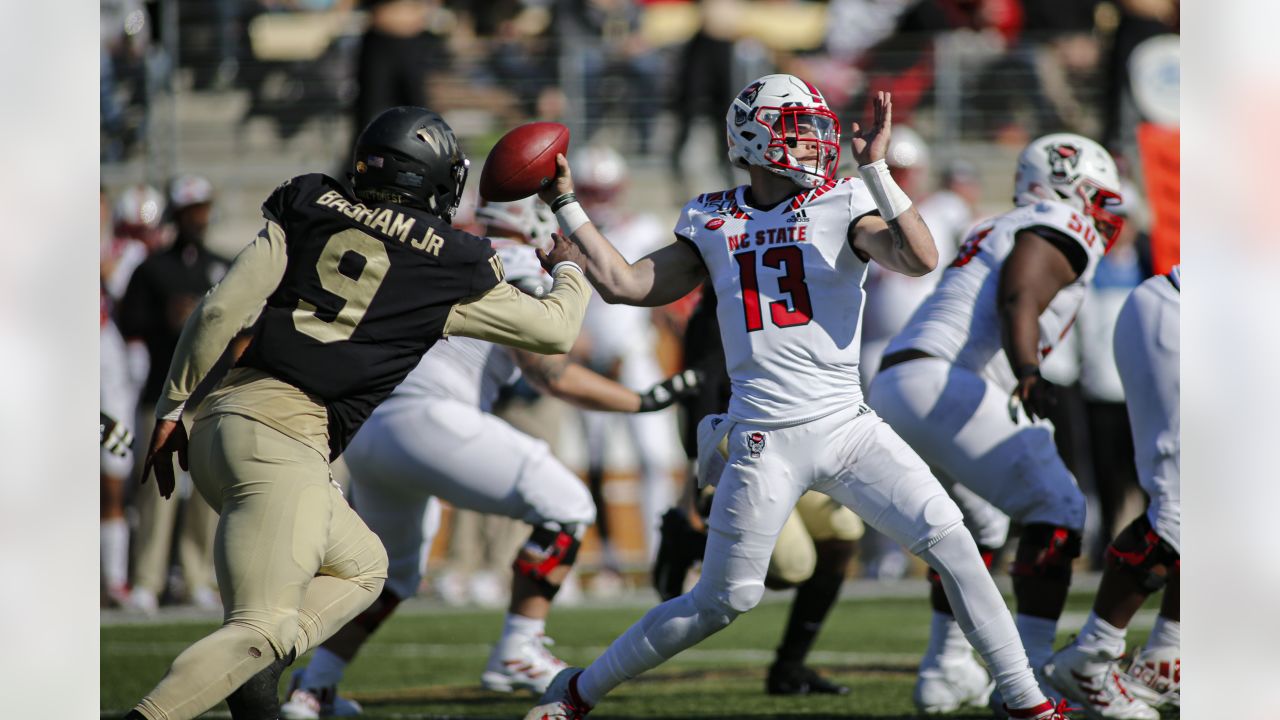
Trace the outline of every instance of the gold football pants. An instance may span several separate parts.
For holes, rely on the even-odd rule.
[[[274,660],[294,649],[299,655],[316,646],[373,602],[381,591],[387,572],[387,556],[380,542],[352,510],[330,478],[327,460],[312,448],[257,421],[231,413],[201,417],[194,426],[190,443],[191,474],[198,491],[220,515],[215,540],[215,566],[225,611],[223,626],[182,653],[156,688],[137,707],[150,720],[186,720],[209,709]]]

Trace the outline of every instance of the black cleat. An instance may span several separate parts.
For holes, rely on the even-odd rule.
[[[291,650],[286,657],[277,659],[270,665],[252,677],[225,699],[233,720],[278,720],[280,712],[279,684],[284,669],[295,660],[295,651]]]
[[[775,663],[770,667],[766,683],[766,692],[770,695],[800,695],[821,694],[846,695],[850,693],[850,688],[826,679],[810,668],[802,665]]]

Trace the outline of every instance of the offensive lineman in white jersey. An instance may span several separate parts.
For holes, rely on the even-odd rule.
[[[555,247],[569,249],[607,301],[650,306],[669,304],[708,278],[717,295],[717,311],[732,388],[728,416],[709,416],[704,423],[719,423],[711,443],[727,437],[729,455],[715,492],[701,577],[692,590],[649,611],[585,670],[563,670],[525,720],[577,720],[618,684],[652,668],[721,629],[760,601],[769,559],[779,531],[805,490],[823,491],[937,568],[973,642],[993,669],[1015,717],[1049,720],[1063,716],[1041,693],[1017,637],[1015,626],[954,503],[918,456],[860,400],[858,356],[863,277],[871,259],[899,272],[922,275],[936,266],[936,247],[920,216],[890,178],[883,159],[890,135],[891,103],[885,92],[876,99],[874,127],[851,141],[862,179],[834,177],[839,155],[839,123],[814,85],[790,75],[768,75],[748,85],[735,99],[726,116],[730,159],[750,172],[751,185],[700,196],[686,206],[675,226],[677,241],[629,265],[591,223],[574,198],[567,163],[558,157],[558,175],[542,192],[570,240],[557,235]]]
[[[975,227],[936,290],[890,343],[870,392],[870,404],[946,480],[970,489],[1024,526],[1012,570],[1019,636],[1037,673],[1048,659],[1069,586],[1072,560],[1080,554],[1080,533],[1084,525],[1085,499],[1054,447],[1052,425],[1043,421],[1050,385],[1039,374],[1039,363],[1069,330],[1100,258],[1120,231],[1121,219],[1106,209],[1119,203],[1119,180],[1113,159],[1100,145],[1076,134],[1052,134],[1033,141],[1021,152],[1015,182],[1015,209]],[[947,607],[936,592],[930,651],[941,656],[924,658],[914,700],[923,712],[946,712],[960,705],[983,703],[990,688],[985,672],[977,665]],[[999,710],[998,691],[991,704]]]
[[[1073,644],[1055,654],[1044,670],[1050,681],[1095,719],[1157,720],[1160,707],[1180,705],[1180,329],[1180,267],[1176,265],[1170,273],[1148,279],[1132,292],[1122,309],[1116,323],[1114,353],[1130,415],[1140,484],[1151,500],[1146,512],[1117,535],[1108,549],[1106,567],[1092,611]],[[1145,648],[1135,657],[1127,675],[1117,674],[1116,666],[1125,650],[1126,627],[1150,594],[1164,589],[1160,611]]]
[[[415,596],[422,578],[424,556],[438,528],[432,512],[435,497],[458,507],[520,519],[534,527],[514,562],[510,607],[501,638],[495,646],[480,680],[485,689],[507,692],[523,687],[541,693],[565,664],[548,651],[544,628],[553,598],[574,563],[581,538],[596,516],[591,496],[579,478],[552,455],[546,443],[522,433],[489,412],[501,389],[522,376],[544,391],[581,408],[614,412],[648,412],[665,408],[695,384],[684,382],[695,375],[690,370],[640,394],[567,360],[565,355],[542,356],[472,338],[454,337],[436,344],[361,428],[343,454],[351,474],[352,505],[388,550],[388,578],[377,601],[318,648],[309,666],[294,673],[281,716],[290,720],[360,714],[360,705],[337,695],[336,686],[355,654],[402,600]],[[504,267],[506,281],[537,298],[551,291],[552,279],[539,265],[533,245],[548,243],[553,220],[545,206],[533,196],[520,202],[486,204],[477,211]]]

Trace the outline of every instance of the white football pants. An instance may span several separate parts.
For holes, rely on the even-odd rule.
[[[728,625],[738,615],[756,606],[764,593],[764,580],[775,541],[801,494],[810,489],[823,492],[860,515],[866,523],[934,563],[956,598],[957,616],[976,647],[987,650],[1013,696],[1037,692],[1013,622],[962,523],[961,511],[922,461],[870,408],[862,403],[811,422],[779,429],[734,422],[728,433],[729,456],[713,497],[706,550],[698,583],[689,593],[659,605],[621,636],[579,678],[578,688],[589,702],[597,701],[616,685],[654,667]],[[935,547],[949,549],[938,559],[929,555]],[[954,532],[959,542],[948,542]]]
[[[938,358],[921,358],[895,365],[879,373],[870,387],[868,402],[935,471],[943,482],[960,483],[1021,524],[1042,523],[1081,531],[1085,517],[1085,498],[1054,446],[1052,425],[1045,422],[1030,423],[1022,414],[1016,424],[1008,415],[1008,394],[975,373]]]
[[[1180,294],[1163,275],[1145,281],[1134,291],[1123,307],[1117,321],[1114,342],[1115,359],[1122,380],[1134,441],[1136,462],[1140,485],[1151,499],[1146,515],[1158,535],[1180,552]]]
[[[546,443],[521,433],[502,420],[471,405],[447,399],[393,397],[382,404],[358,432],[343,455],[352,476],[351,493],[356,511],[384,543],[390,560],[386,587],[403,599],[415,596],[421,581],[425,555],[436,529],[428,520],[429,500],[435,496],[459,508],[516,518],[535,526],[549,523],[590,525],[595,521],[595,507],[584,483],[552,455]]]

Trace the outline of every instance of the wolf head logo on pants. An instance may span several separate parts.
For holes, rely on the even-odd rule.
[[[765,446],[766,437],[763,433],[758,431],[749,433],[747,437],[747,443],[751,458],[759,458]]]

